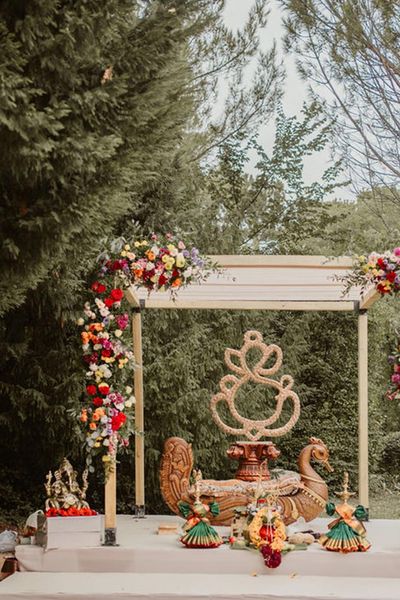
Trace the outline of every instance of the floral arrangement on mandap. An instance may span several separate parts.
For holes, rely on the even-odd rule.
[[[398,341],[396,346],[394,350],[388,357],[388,361],[392,368],[392,373],[389,385],[385,395],[389,400],[400,400],[400,341]]]
[[[391,251],[387,251],[382,254],[373,252],[367,256],[360,256],[356,259],[354,267],[351,273],[342,278],[345,284],[345,293],[352,287],[359,286],[364,289],[372,283],[381,295],[395,294],[400,291],[400,247],[396,247]]]
[[[400,290],[400,247],[396,247],[391,251],[387,251],[382,254],[373,252],[367,256],[359,256],[356,261],[353,271],[348,275],[343,278],[345,285],[345,293],[353,286],[360,286],[363,291],[368,285],[373,284],[375,288],[382,296],[387,295],[396,295]],[[388,362],[391,364],[393,369],[389,386],[385,395],[388,399],[395,400],[400,400],[400,344],[398,343],[395,349],[388,358]]]
[[[129,325],[130,321],[129,306],[124,297],[124,290],[132,285],[138,288],[145,288],[149,293],[157,291],[169,291],[174,300],[179,290],[195,282],[200,283],[206,279],[210,273],[219,269],[207,258],[201,257],[197,248],[187,248],[183,240],[176,240],[171,233],[161,237],[153,233],[150,238],[128,243],[123,238],[112,242],[110,253],[102,253],[98,258],[99,266],[97,276],[90,289],[91,297],[84,305],[83,315],[76,321],[81,330],[83,358],[86,369],[86,379],[84,404],[78,417],[84,432],[85,442],[88,451],[87,464],[92,472],[91,460],[93,455],[101,455],[106,467],[112,465],[117,451],[129,446],[129,437],[134,431],[134,416],[133,412],[135,401],[131,384],[134,368],[134,356],[130,347]]]

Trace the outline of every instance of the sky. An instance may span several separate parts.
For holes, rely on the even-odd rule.
[[[286,78],[283,102],[284,112],[289,116],[299,114],[304,103],[307,99],[307,83],[301,79],[297,71],[294,57],[283,52],[281,40],[284,34],[284,28],[282,22],[282,12],[276,0],[270,0],[270,14],[267,25],[260,33],[260,43],[261,49],[266,50],[270,48],[273,40],[275,39],[280,50],[280,58],[283,57],[286,73]],[[325,170],[332,162],[329,149],[327,149],[306,159],[304,165],[304,176],[306,184],[310,184],[312,181],[319,180]],[[242,26],[253,3],[253,0],[226,0],[225,19],[228,26],[234,30]],[[272,121],[261,127],[259,134],[259,141],[267,152],[271,150],[274,138],[274,125]],[[346,200],[355,200],[354,193],[350,188],[341,188],[330,197],[339,197]]]

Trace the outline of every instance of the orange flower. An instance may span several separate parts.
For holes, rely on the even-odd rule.
[[[97,427],[96,423],[92,422],[89,424],[89,428],[92,430],[98,429],[97,428]]]
[[[81,334],[82,342],[85,344],[87,344],[90,338],[89,337],[89,333],[85,331],[84,330]]]
[[[151,250],[148,250],[146,253],[146,255],[149,261],[154,261],[155,257],[154,251],[153,253]]]
[[[140,279],[142,277],[143,273],[143,269],[135,269],[133,272],[134,275],[136,279]]]
[[[87,413],[86,409],[82,409],[81,415],[80,417],[80,421],[84,423],[85,422],[87,422],[88,416],[87,418]]]
[[[182,280],[180,278],[176,278],[178,279],[175,279],[173,283],[170,285],[173,287],[180,287],[182,283]]]
[[[89,328],[91,332],[94,331],[102,331],[104,328],[103,324],[96,322],[98,323],[93,323],[89,325]]]

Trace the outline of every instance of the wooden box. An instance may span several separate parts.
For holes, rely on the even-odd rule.
[[[36,543],[46,549],[65,548],[98,547],[101,542],[101,515],[72,517],[47,517],[43,515],[38,515],[38,526],[36,538]]]

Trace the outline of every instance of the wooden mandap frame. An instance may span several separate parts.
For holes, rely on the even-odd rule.
[[[130,287],[126,292],[126,297],[132,307],[133,317],[132,321],[135,362],[134,388],[136,400],[135,415],[137,431],[144,432],[144,410],[141,311],[145,309],[195,309],[319,311],[354,311],[358,316],[358,421],[359,499],[364,506],[369,507],[368,482],[368,310],[379,297],[374,287],[361,293],[361,289],[352,289],[347,296],[343,297],[343,283],[337,279],[353,269],[353,260],[349,257],[328,258],[323,256],[294,255],[226,255],[209,257],[223,269],[223,275],[213,274],[202,285],[193,285],[181,290],[177,301],[172,301],[168,292],[157,292],[149,296],[145,290]],[[110,546],[116,544],[116,471],[108,478],[105,488],[105,543]],[[144,435],[135,435],[135,503],[137,516],[144,516],[145,495],[144,488]]]

